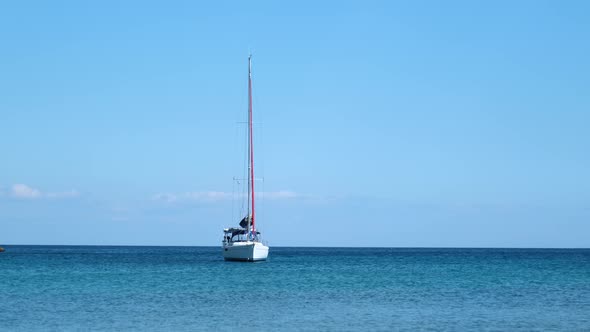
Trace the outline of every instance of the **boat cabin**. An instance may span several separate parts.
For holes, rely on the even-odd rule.
[[[224,234],[223,243],[243,242],[248,241],[259,241],[260,232],[256,231],[254,235],[253,232],[248,232],[246,228],[224,228]]]

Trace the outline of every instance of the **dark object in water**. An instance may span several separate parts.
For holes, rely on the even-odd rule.
[[[6,250],[2,247],[0,247],[0,252],[4,252]]]

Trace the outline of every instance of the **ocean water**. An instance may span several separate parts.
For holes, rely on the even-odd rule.
[[[244,330],[269,331],[360,331],[590,331],[590,250],[516,249],[282,248],[272,246],[268,262],[257,263],[224,262],[219,247],[14,246],[6,246],[7,251],[0,254],[0,331],[97,330],[177,331]]]

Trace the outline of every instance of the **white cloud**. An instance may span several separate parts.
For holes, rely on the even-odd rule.
[[[212,202],[232,199],[232,193],[214,191],[204,191],[202,192],[196,192],[174,193],[158,193],[152,197],[153,200],[162,201],[170,203],[180,201]]]
[[[171,193],[158,193],[151,198],[156,201],[160,201],[169,203],[178,202],[216,202],[230,200],[234,198],[238,199],[246,196],[244,193],[235,193],[215,191],[203,191],[199,192]],[[284,190],[280,191],[272,192],[255,192],[258,197],[269,199],[290,199],[302,197],[295,192]]]
[[[229,199],[233,198],[231,193],[214,191],[209,191],[207,192],[193,192],[185,193],[184,197],[189,200],[200,201],[220,201]]]
[[[13,197],[31,199],[38,198],[42,196],[41,192],[38,189],[32,188],[24,184],[13,184],[11,194]]]
[[[50,192],[44,193],[40,190],[29,186],[24,184],[14,184],[11,189],[10,194],[12,197],[26,199],[51,198],[68,198],[75,197],[79,196],[79,192],[75,190],[71,190],[62,192]]]
[[[289,199],[298,198],[302,196],[294,192],[286,190],[280,190],[282,191],[270,192],[264,192],[256,193],[264,198],[273,199]]]
[[[173,202],[177,200],[177,196],[173,194],[165,193],[158,193],[152,197],[152,200],[159,201],[167,202],[169,203]]]

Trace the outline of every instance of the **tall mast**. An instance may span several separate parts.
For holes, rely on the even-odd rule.
[[[252,102],[252,90],[251,67],[251,55],[249,55],[248,60],[248,141],[248,189],[248,216],[250,217],[250,210],[251,212],[251,217],[252,218],[248,218],[248,231],[250,231],[250,224],[255,235],[255,202],[254,179],[254,162],[253,139],[253,122],[252,109],[253,111]]]
[[[250,142],[251,132],[250,124],[251,112],[251,103],[250,99],[251,93],[251,55],[249,55],[248,60],[248,116],[247,141],[248,139],[247,146],[247,161],[248,165],[247,184],[247,232],[251,231],[250,230],[251,222],[251,207],[250,203],[251,187],[251,179],[250,175],[251,171],[251,146]],[[248,236],[249,239],[249,233]]]
[[[252,57],[251,53],[248,57],[248,121],[250,141],[249,147],[250,153],[250,162],[249,166],[250,170],[250,190],[252,197],[252,230],[256,236],[256,223],[254,205],[254,138],[252,128]]]

